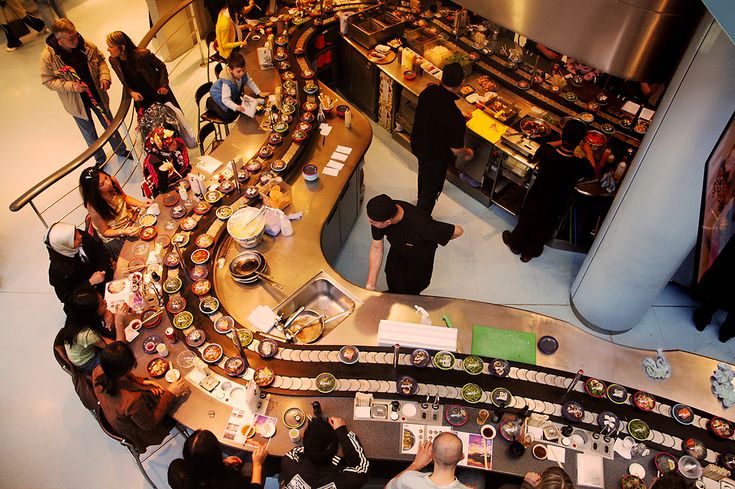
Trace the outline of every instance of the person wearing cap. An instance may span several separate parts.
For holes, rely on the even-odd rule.
[[[463,229],[459,226],[434,220],[427,211],[404,201],[395,201],[384,193],[371,199],[366,208],[373,238],[369,258],[369,269],[366,288],[374,291],[383,259],[384,237],[391,244],[387,257],[385,271],[389,292],[418,295],[429,286],[433,270],[434,257],[438,245],[445,246],[449,241],[463,235]]]
[[[591,148],[586,142],[582,143],[587,127],[582,121],[572,119],[563,126],[561,141],[543,144],[535,154],[538,161],[537,176],[533,185],[529,191],[520,213],[518,223],[512,232],[507,230],[502,233],[503,241],[513,253],[520,255],[521,262],[527,262],[542,254],[544,245],[553,235],[561,216],[567,207],[576,183],[580,179],[594,177],[596,170],[595,163]],[[582,159],[576,155],[575,150],[579,144],[586,157]]]
[[[464,145],[466,121],[456,102],[464,77],[464,71],[460,63],[452,63],[444,67],[441,85],[429,85],[419,95],[411,137],[411,150],[418,160],[418,206],[430,215],[442,190],[448,168],[458,158],[468,161],[474,157],[474,151]]]
[[[324,488],[357,489],[364,485],[368,477],[369,461],[365,455],[364,450],[356,434],[348,429],[344,420],[337,417],[315,417],[309,421],[303,436],[303,445],[292,449],[283,457],[279,477],[282,489],[311,489]],[[341,447],[342,456],[336,455]]]

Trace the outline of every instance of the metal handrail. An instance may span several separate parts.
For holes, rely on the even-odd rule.
[[[73,160],[43,179],[25,192],[10,204],[9,209],[13,212],[17,212],[30,203],[43,192],[61,179],[80,167],[96,153],[120,127],[130,108],[131,98],[123,86],[121,103],[112,121],[99,138],[89,147]],[[184,9],[193,4],[197,0],[185,0],[161,17],[146,34],[137,47],[142,48],[147,46],[163,26]],[[37,209],[32,206],[43,222],[43,219]],[[197,40],[199,40],[198,29],[197,32]]]

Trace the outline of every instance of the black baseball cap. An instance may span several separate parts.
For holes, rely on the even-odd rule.
[[[366,209],[368,217],[372,220],[378,222],[383,222],[395,216],[398,210],[397,205],[394,200],[384,193],[371,199],[367,204]]]

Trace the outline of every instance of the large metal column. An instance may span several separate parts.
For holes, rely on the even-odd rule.
[[[680,64],[601,229],[571,288],[571,304],[579,319],[594,329],[611,334],[622,333],[636,326],[695,244],[698,230],[705,163],[735,109],[735,45],[708,13],[698,28]]]

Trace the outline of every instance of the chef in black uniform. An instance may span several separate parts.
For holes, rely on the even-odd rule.
[[[463,230],[460,226],[436,221],[425,211],[407,202],[395,201],[384,193],[371,199],[368,203],[366,209],[371,228],[373,240],[370,251],[369,270],[366,288],[371,290],[375,289],[382,262],[385,236],[390,244],[385,270],[389,292],[418,295],[429,286],[432,274],[435,253],[438,245],[444,245],[463,234]]]
[[[466,121],[456,102],[464,77],[464,72],[460,63],[451,63],[444,68],[441,85],[430,85],[422,91],[419,96],[411,138],[411,150],[418,160],[418,207],[424,210],[430,215],[442,190],[448,168],[458,158],[468,161],[474,157],[473,150],[464,146],[464,140]]]

